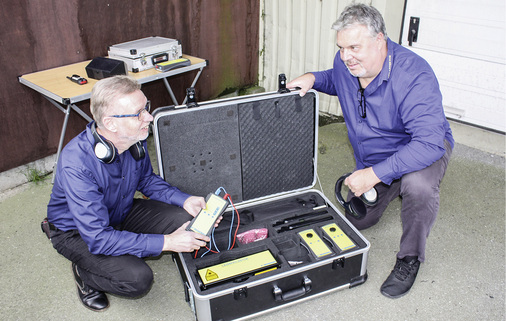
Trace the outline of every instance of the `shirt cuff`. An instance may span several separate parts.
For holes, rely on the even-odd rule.
[[[372,168],[377,177],[384,183],[388,185],[390,185],[394,179],[392,172],[388,164],[388,160],[384,161],[372,166]]]
[[[178,206],[182,208],[183,208],[184,203],[191,195],[185,193],[180,191],[178,191],[174,193],[171,198],[171,204]]]
[[[146,257],[153,256],[157,256],[161,254],[163,249],[164,241],[164,235],[158,234],[149,234],[148,237],[147,242]]]

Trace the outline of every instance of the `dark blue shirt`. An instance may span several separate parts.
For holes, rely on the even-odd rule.
[[[339,99],[348,131],[349,140],[353,148],[357,169],[372,167],[375,173],[382,182],[388,184],[408,173],[423,169],[442,157],[445,153],[444,140],[448,140],[453,148],[454,142],[449,124],[444,114],[441,94],[436,76],[427,62],[416,54],[388,39],[387,43],[388,53],[381,71],[365,89],[364,93],[366,100],[366,118],[362,118],[359,111],[359,80],[349,73],[338,52],[335,57],[333,69],[313,73],[316,79],[313,89],[332,95],[337,95]]]
[[[163,235],[143,234],[138,234],[126,231],[120,231],[112,228],[123,222],[132,207],[134,196],[137,190],[151,199],[161,201],[182,207],[189,195],[182,192],[170,185],[153,172],[148,153],[143,159],[136,161],[128,151],[123,152],[110,164],[102,163],[95,155],[93,150],[95,141],[90,129],[91,122],[84,131],[69,142],[62,151],[59,159],[53,188],[48,207],[48,219],[59,229],[65,231],[77,229],[93,254],[118,255],[130,254],[140,257],[159,255],[162,251],[164,239]],[[147,152],[146,141],[144,147]]]

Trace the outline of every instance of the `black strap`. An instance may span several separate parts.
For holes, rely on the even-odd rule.
[[[42,223],[41,221],[41,226],[42,232],[44,232],[49,240],[50,238],[51,240],[50,231],[56,231],[57,229],[53,224],[48,221],[47,217],[43,219]]]

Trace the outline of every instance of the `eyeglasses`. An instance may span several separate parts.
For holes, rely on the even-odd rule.
[[[366,118],[366,99],[364,93],[364,89],[360,87],[357,93],[357,97],[359,104],[358,108],[360,116],[363,118]]]
[[[149,100],[148,100],[145,106],[146,107],[141,108],[137,114],[133,114],[117,115],[113,115],[109,117],[113,117],[118,118],[131,117],[138,117],[139,121],[141,121],[143,116],[144,112],[150,112],[151,104]]]

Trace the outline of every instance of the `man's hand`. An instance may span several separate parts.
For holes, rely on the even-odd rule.
[[[194,217],[201,211],[199,210],[206,208],[206,203],[204,198],[202,197],[195,196],[191,196],[184,202],[183,207],[188,213]],[[216,221],[215,225],[214,225],[216,228],[221,221],[223,217],[224,216],[220,216]]]
[[[372,189],[375,185],[381,181],[376,175],[371,166],[369,168],[358,170],[353,173],[345,179],[344,184],[349,187],[349,188],[354,195],[358,197],[364,193]]]
[[[204,235],[190,231],[185,230],[189,223],[189,221],[182,225],[182,226],[172,233],[164,236],[164,240],[163,251],[184,252],[191,252],[207,245],[205,243],[210,241],[210,238]]]
[[[298,77],[286,84],[286,88],[293,89],[299,86],[300,90],[300,97],[304,96],[307,92],[309,90],[312,88],[315,82],[315,76],[311,73],[307,73],[303,75]]]
[[[190,196],[189,198],[184,201],[183,207],[188,213],[194,217],[200,212],[200,210],[206,207],[206,203],[204,198],[202,197],[194,196]]]

